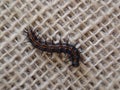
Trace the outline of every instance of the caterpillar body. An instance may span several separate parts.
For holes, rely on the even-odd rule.
[[[27,33],[27,36],[31,44],[36,48],[42,51],[50,52],[51,53],[56,52],[57,53],[61,53],[68,54],[69,57],[71,62],[72,62],[72,66],[76,67],[80,65],[79,64],[80,59],[81,59],[79,50],[73,45],[66,43],[62,43],[61,41],[58,43],[53,43],[53,41],[51,42],[49,42],[41,40],[41,38],[37,37],[36,33],[34,32],[36,31],[31,28],[33,27],[29,27],[28,29],[27,27],[25,32]]]

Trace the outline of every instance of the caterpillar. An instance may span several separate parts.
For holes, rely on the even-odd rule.
[[[30,28],[26,28],[25,31],[27,34],[28,39],[31,44],[36,48],[42,51],[50,52],[51,53],[55,52],[56,53],[61,53],[68,54],[69,57],[71,62],[72,62],[72,66],[76,67],[79,66],[79,60],[81,59],[79,50],[73,45],[69,44],[68,45],[68,41],[67,43],[62,43],[61,41],[58,43],[54,43],[52,39],[52,44],[51,42],[47,42],[45,39],[45,41],[41,40],[42,39],[38,37],[32,27],[28,27]]]

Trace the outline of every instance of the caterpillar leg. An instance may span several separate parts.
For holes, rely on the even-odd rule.
[[[79,66],[79,62],[75,61],[72,61],[72,66],[77,67]]]

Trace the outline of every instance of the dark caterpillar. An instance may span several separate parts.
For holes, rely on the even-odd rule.
[[[54,44],[52,40],[52,43],[50,42],[43,41],[39,38],[37,36],[35,32],[36,31],[33,31],[32,27],[28,27],[30,28],[27,28],[25,32],[27,33],[27,36],[32,45],[36,48],[40,49],[42,51],[52,52],[50,53],[54,52],[59,53],[65,53],[66,55],[66,52],[69,56],[71,62],[72,60],[72,66],[76,67],[79,66],[79,61],[81,57],[80,58],[80,53],[78,49],[74,46],[67,43],[61,43],[61,40],[60,42],[55,44],[55,42]]]

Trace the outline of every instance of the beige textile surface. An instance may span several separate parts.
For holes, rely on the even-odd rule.
[[[120,0],[0,0],[0,90],[120,90]],[[68,57],[66,57],[63,53],[60,58],[59,55],[55,53],[52,56],[44,52],[43,54],[38,50],[33,48],[33,46],[29,43],[25,43],[26,40],[24,40],[26,36],[24,35],[23,31],[28,25],[32,25],[32,27],[39,27],[40,36],[47,35],[47,39],[49,40],[55,37],[57,43],[60,39],[59,32],[61,33],[61,38],[63,42],[65,38],[69,38],[69,43],[72,44],[78,43],[76,47],[80,50],[82,50],[81,54],[84,60],[80,61],[80,67],[72,67]]]

